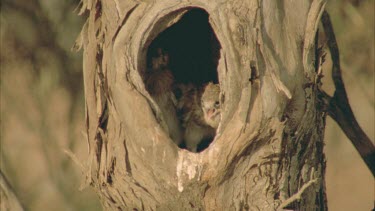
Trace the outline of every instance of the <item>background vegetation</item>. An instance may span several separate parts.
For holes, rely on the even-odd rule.
[[[1,120],[0,147],[0,167],[10,181],[21,201],[27,210],[101,210],[99,199],[90,188],[78,191],[83,177],[79,168],[64,152],[64,148],[74,152],[80,160],[85,160],[88,153],[84,135],[84,106],[82,64],[82,52],[76,53],[70,51],[86,17],[79,17],[74,10],[79,0],[2,0],[0,18],[0,38],[1,96],[0,100]],[[359,122],[371,139],[375,139],[374,94],[374,65],[375,61],[374,42],[375,38],[374,0],[329,0],[327,7],[334,24],[342,59],[343,74],[352,107]],[[369,210],[373,208],[374,190],[373,177],[345,136],[334,122],[328,118],[326,131],[327,183],[328,203],[330,210]],[[325,66],[324,88],[332,93],[332,83],[329,76],[330,63],[329,58]]]

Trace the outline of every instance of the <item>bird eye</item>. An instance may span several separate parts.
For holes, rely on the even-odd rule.
[[[214,106],[216,107],[214,108],[219,108],[220,104],[219,101],[216,101]]]

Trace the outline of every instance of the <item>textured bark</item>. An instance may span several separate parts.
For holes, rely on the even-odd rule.
[[[84,80],[86,101],[87,135],[90,150],[87,179],[89,183],[98,193],[105,209],[112,210],[272,210],[284,208],[302,210],[327,210],[325,191],[323,141],[325,114],[318,110],[315,58],[315,34],[325,4],[323,0],[264,1],[258,0],[194,0],[184,1],[162,0],[149,1],[115,0],[81,0],[81,13],[88,11],[88,19],[77,42],[77,48],[84,47]],[[143,84],[142,75],[146,67],[147,48],[158,34],[176,22],[187,12],[194,8],[200,8],[208,13],[210,23],[221,45],[220,56],[217,71],[222,92],[225,97],[222,119],[214,141],[208,148],[199,153],[193,153],[177,147],[166,133],[166,125],[158,108]]]

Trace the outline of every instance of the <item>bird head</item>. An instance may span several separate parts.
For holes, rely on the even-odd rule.
[[[221,116],[220,94],[220,88],[219,84],[214,84],[211,82],[204,87],[203,92],[201,99],[201,105],[204,115],[204,119],[208,125],[209,125],[214,128],[217,128],[220,122]]]
[[[162,70],[168,67],[169,65],[169,56],[167,52],[160,48],[159,47],[156,51],[156,55],[153,57],[152,58],[152,69],[155,70]]]

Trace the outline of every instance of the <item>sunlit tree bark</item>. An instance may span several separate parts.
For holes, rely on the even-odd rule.
[[[298,210],[326,210],[325,179],[325,161],[323,151],[323,138],[326,114],[320,110],[317,98],[318,88],[317,59],[315,34],[325,4],[324,0],[302,1],[220,0],[208,1],[200,0],[178,1],[82,0],[81,13],[88,12],[89,16],[76,45],[84,48],[84,84],[85,88],[87,135],[90,152],[87,168],[87,181],[97,192],[105,208],[109,210],[272,210],[283,208]],[[147,50],[150,44],[161,32],[180,20],[183,15],[196,7],[208,13],[210,24],[221,46],[217,72],[224,100],[222,119],[213,143],[201,153],[194,153],[178,148],[168,136],[165,122],[161,117],[160,111],[145,88],[142,78],[146,65]]]

